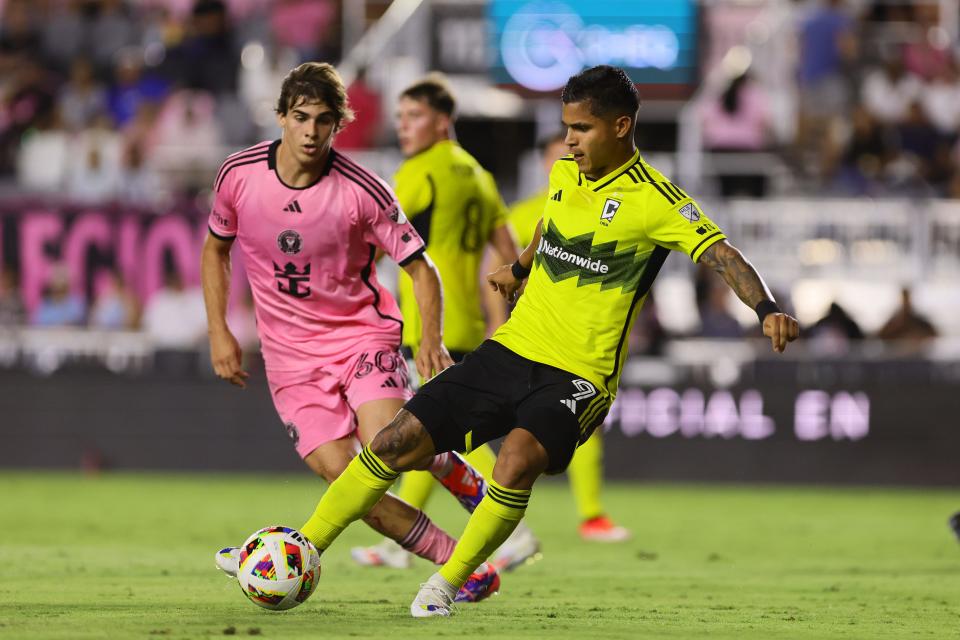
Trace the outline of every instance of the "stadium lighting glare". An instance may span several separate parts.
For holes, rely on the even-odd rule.
[[[799,248],[799,255],[801,263],[809,266],[826,265],[836,262],[841,259],[843,252],[843,247],[838,243],[832,240],[822,238],[803,242]]]

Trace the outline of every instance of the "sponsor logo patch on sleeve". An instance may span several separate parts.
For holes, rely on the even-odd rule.
[[[700,218],[701,214],[694,203],[691,202],[681,207],[678,211],[680,215],[691,223],[697,222]]]

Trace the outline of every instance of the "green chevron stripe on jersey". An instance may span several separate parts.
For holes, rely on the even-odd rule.
[[[577,287],[600,283],[600,290],[620,288],[624,294],[636,290],[644,266],[652,253],[652,248],[640,253],[638,245],[617,250],[618,241],[593,244],[595,234],[591,232],[566,239],[551,219],[543,232],[533,265],[542,267],[554,282],[577,277]]]
[[[612,401],[628,350],[630,330],[659,270],[671,250],[686,253],[695,261],[711,246],[725,237],[686,193],[635,153],[625,164],[595,180],[581,174],[575,162],[561,161],[554,164],[547,194],[562,193],[562,200],[547,198],[541,201],[543,230],[527,285],[509,320],[493,335],[494,339],[524,358],[566,370],[595,384]]]

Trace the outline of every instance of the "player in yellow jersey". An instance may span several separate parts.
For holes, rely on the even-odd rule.
[[[657,274],[671,249],[714,268],[744,303],[754,309],[776,353],[799,336],[797,320],[781,312],[760,275],[688,195],[642,159],[633,142],[639,99],[635,85],[621,69],[604,65],[582,71],[569,80],[562,93],[562,113],[570,155],[554,164],[544,212],[533,241],[513,265],[500,268],[487,279],[506,299],[514,300],[524,279],[530,279],[509,320],[483,345],[426,383],[329,488],[301,531],[323,552],[349,523],[360,518],[382,498],[401,472],[421,466],[437,452],[472,449],[480,443],[505,435],[486,494],[471,516],[450,560],[423,584],[410,606],[413,617],[451,616],[454,596],[470,575],[511,533],[525,512],[534,483],[541,474],[563,472],[576,450],[602,422],[614,397],[626,355],[626,338]]]
[[[607,515],[601,501],[603,481],[603,442],[601,430],[596,430],[592,436],[578,448],[567,469],[567,473],[580,521],[578,529],[581,538],[588,541],[607,542],[621,542],[630,538],[630,532],[625,528],[614,523]],[[545,188],[516,203],[510,209],[508,221],[521,247],[531,244],[549,194]],[[539,144],[544,171],[549,176],[554,163],[567,154],[569,150],[564,141],[564,132],[559,131],[543,139]]]
[[[399,144],[405,159],[394,176],[397,199],[410,222],[423,239],[443,282],[443,319],[444,343],[455,362],[459,361],[507,318],[504,301],[496,300],[496,307],[485,312],[481,305],[481,262],[488,245],[510,262],[519,255],[506,221],[507,211],[491,175],[452,138],[456,99],[442,76],[432,74],[403,90],[398,100],[395,123]],[[402,344],[409,357],[415,356],[420,343],[421,322],[412,279],[401,271],[399,278],[399,300],[403,319]],[[412,555],[387,537],[373,547],[355,547],[350,552],[355,561],[366,566],[408,567]],[[496,566],[508,570],[539,554],[539,542],[522,523],[498,556]],[[397,496],[416,508],[424,507],[432,491],[435,477],[429,472],[417,471],[405,474]],[[468,462],[488,480],[491,476],[496,456],[488,445],[482,445],[465,456]],[[455,466],[443,480],[444,484],[459,483],[457,496],[467,495],[476,481],[469,466]],[[461,501],[469,510],[483,498],[483,487],[477,487],[474,505]]]

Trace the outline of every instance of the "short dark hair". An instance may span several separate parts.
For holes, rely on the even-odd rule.
[[[452,116],[456,107],[456,101],[450,88],[444,76],[434,73],[408,87],[399,96],[406,97],[416,100],[423,100],[436,111]]]
[[[323,102],[333,110],[338,125],[349,123],[354,119],[354,113],[349,105],[345,87],[340,76],[334,67],[328,63],[306,62],[290,71],[283,81],[276,109],[279,114],[284,115],[302,100],[306,102]]]
[[[601,65],[586,69],[570,78],[562,91],[561,98],[564,104],[584,101],[588,102],[590,111],[594,116],[603,117],[613,114],[618,115],[626,115],[634,119],[640,105],[639,94],[633,82],[621,68],[605,65]]]

